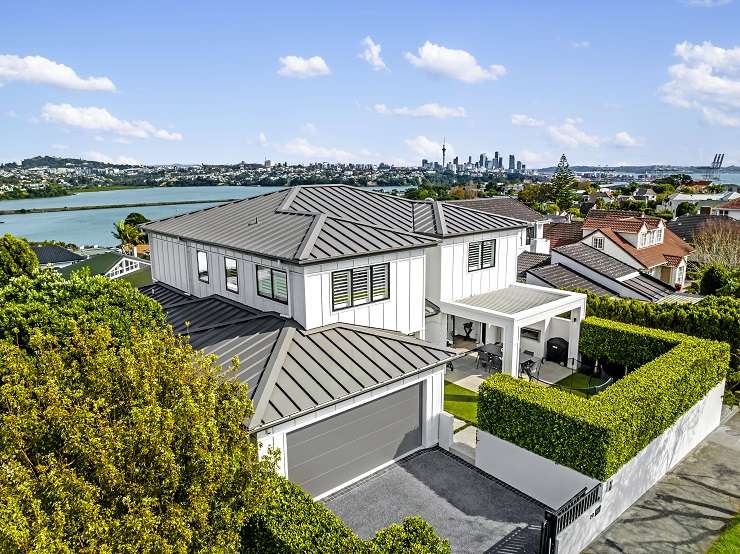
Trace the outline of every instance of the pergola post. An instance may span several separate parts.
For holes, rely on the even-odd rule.
[[[580,328],[583,317],[583,309],[579,307],[571,310],[569,320],[568,355],[567,365],[574,370],[577,366],[578,350],[580,334]]]

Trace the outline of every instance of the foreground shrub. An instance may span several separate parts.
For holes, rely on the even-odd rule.
[[[299,487],[286,479],[277,476],[272,479],[270,491],[264,506],[249,517],[242,530],[241,550],[242,554],[290,554],[328,552],[383,554],[410,553],[448,554],[450,550],[448,542],[440,539],[429,524],[418,518],[409,518],[400,524],[394,524],[378,532],[374,538],[364,542],[332,512],[321,503],[314,502],[310,496]]]
[[[546,388],[539,385],[496,373],[486,380],[479,389],[478,422],[481,429],[556,462],[603,481],[607,479],[657,437],[726,377],[729,360],[729,346],[723,343],[591,317],[584,320],[581,328],[580,351],[586,355],[618,363],[634,370],[596,396],[586,399],[552,387]]]
[[[7,284],[11,278],[24,275],[32,275],[38,270],[38,259],[35,253],[31,249],[29,244],[26,240],[17,238],[9,234],[0,236],[0,286]]]

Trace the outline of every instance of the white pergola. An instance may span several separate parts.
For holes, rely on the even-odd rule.
[[[581,320],[585,317],[586,298],[584,294],[537,286],[517,283],[491,292],[450,301],[439,301],[439,308],[443,313],[475,321],[487,326],[486,337],[497,337],[503,345],[502,371],[515,377],[519,377],[520,343],[521,329],[535,324],[542,329],[541,343],[545,343],[550,338],[558,336],[568,341],[568,365],[573,367],[577,360]],[[567,322],[556,317],[566,313],[570,314]],[[557,331],[552,323],[553,318],[557,318]]]

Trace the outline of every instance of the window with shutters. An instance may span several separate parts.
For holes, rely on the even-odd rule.
[[[389,274],[389,264],[376,265],[332,272],[332,307],[334,311],[389,299],[390,295]]]
[[[495,266],[495,251],[496,239],[486,240],[487,241],[473,242],[469,243],[468,252],[468,271],[470,272],[493,267]]]
[[[288,296],[287,273],[284,271],[262,266],[256,266],[257,290],[258,295],[284,304],[288,304]]]

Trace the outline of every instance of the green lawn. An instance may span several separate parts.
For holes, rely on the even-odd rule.
[[[595,377],[589,381],[589,376],[577,372],[554,383],[566,391],[579,396],[586,397],[585,393],[577,390],[570,390],[573,389],[586,389],[600,384],[604,381]]]
[[[734,554],[740,552],[740,514],[738,514],[727,526],[716,542],[712,546],[708,551],[708,554]]]
[[[478,396],[477,392],[465,388],[450,382],[445,381],[444,390],[444,410],[459,419],[473,425],[477,426],[477,416]]]

